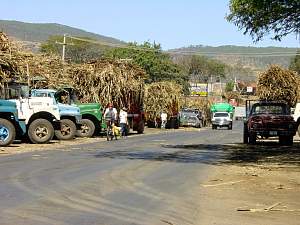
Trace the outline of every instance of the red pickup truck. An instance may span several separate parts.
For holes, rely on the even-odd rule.
[[[287,145],[293,145],[293,138],[296,133],[297,128],[296,123],[293,118],[290,114],[290,109],[288,105],[282,102],[264,101],[257,101],[251,105],[251,101],[247,100],[246,103],[246,119],[244,122],[244,130],[243,141],[244,143],[255,144],[258,138],[265,139],[272,137],[279,137],[280,144]]]

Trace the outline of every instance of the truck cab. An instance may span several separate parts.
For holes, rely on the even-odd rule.
[[[279,143],[286,145],[293,145],[293,137],[296,133],[296,123],[293,118],[290,114],[290,109],[288,105],[283,102],[267,101],[254,101],[246,100],[246,113],[247,118],[244,122],[244,132],[243,141],[244,143],[255,144],[258,138],[265,139],[272,137],[279,137]]]
[[[29,97],[29,90],[28,85],[17,83],[9,83],[4,90],[4,98],[9,100],[12,104],[16,105],[18,113],[18,120],[23,121],[26,125],[27,135],[32,143],[48,143],[53,138],[55,130],[59,124],[60,117],[58,108],[53,99],[47,97],[41,98],[33,97]]]
[[[61,140],[68,140],[73,139],[76,134],[78,128],[79,130],[80,128],[82,118],[79,107],[71,105],[61,103],[59,97],[61,97],[57,95],[57,91],[53,89],[32,89],[31,92],[31,96],[35,98],[39,98],[44,97],[52,99],[53,103],[54,101],[59,110],[59,114],[61,119],[60,122],[60,129],[56,130],[55,133],[56,137]]]
[[[216,103],[211,106],[212,118],[211,123],[212,121],[212,129],[216,129],[219,127],[227,127],[229,131],[230,130],[232,129],[233,120],[232,122],[233,114],[233,110],[234,110],[233,106],[228,103]]]

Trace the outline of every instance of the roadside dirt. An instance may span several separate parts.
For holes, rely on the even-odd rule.
[[[212,167],[213,174],[206,183],[200,184],[201,193],[205,193],[201,197],[201,206],[199,224],[212,225],[210,224],[223,225],[281,225],[285,224],[292,225],[300,225],[300,219],[300,144],[298,137],[293,147],[281,147],[276,144],[262,144],[253,149],[249,148],[242,151],[236,147],[229,155],[228,161]]]

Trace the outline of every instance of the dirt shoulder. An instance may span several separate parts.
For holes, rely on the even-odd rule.
[[[284,225],[282,224],[294,225],[299,224],[300,218],[300,143],[297,139],[295,146],[288,149],[280,149],[279,145],[277,149],[273,146],[272,151],[268,145],[263,148],[260,145],[258,151],[262,150],[261,157],[256,158],[257,152],[252,153],[255,160],[251,161],[251,152],[243,153],[244,159],[248,159],[246,163],[241,159],[237,162],[221,164],[216,166],[212,166],[212,174],[210,178],[206,183],[200,184],[201,193],[205,193],[201,197],[201,207],[199,223],[207,225],[213,224],[222,225]],[[278,153],[274,155],[274,150]]]

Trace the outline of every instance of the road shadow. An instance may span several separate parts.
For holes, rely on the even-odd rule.
[[[164,161],[183,163],[201,163],[217,165],[220,164],[237,164],[241,165],[254,164],[272,163],[285,165],[289,164],[290,165],[300,166],[300,142],[296,142],[293,146],[281,146],[275,142],[267,142],[265,143],[259,143],[256,145],[246,145],[241,143],[227,144],[203,144],[181,145],[161,145],[162,149],[137,150],[125,149],[110,151],[102,151],[97,153],[94,157],[101,158],[124,159],[137,160]]]

